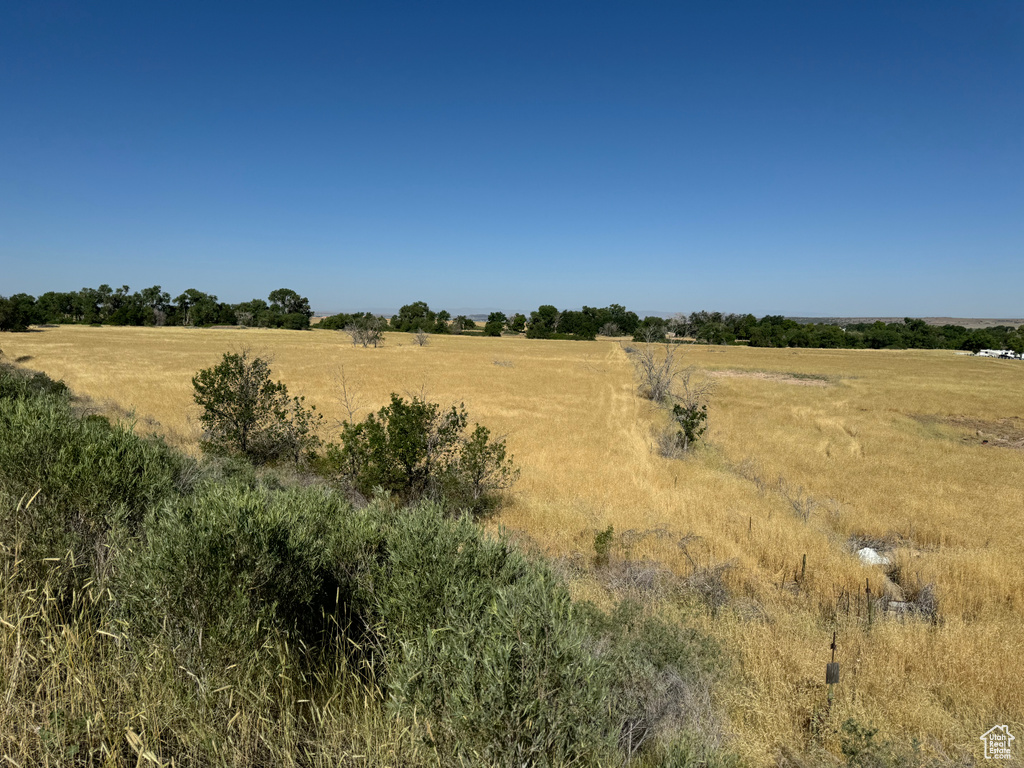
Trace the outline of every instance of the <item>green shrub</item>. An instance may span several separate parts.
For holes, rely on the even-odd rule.
[[[369,671],[396,716],[427,724],[436,750],[472,763],[557,765],[592,764],[614,752],[615,724],[607,716],[607,668],[587,652],[565,587],[544,567],[530,561],[503,541],[489,539],[469,519],[450,520],[439,507],[428,504],[401,510],[383,498],[355,512],[338,495],[316,488],[275,492],[217,486],[154,512],[146,518],[144,540],[133,548],[122,544],[116,589],[125,624],[174,641],[183,665],[195,672],[222,670],[235,657],[252,654],[278,631],[305,647],[329,648],[336,629],[344,631],[359,667]]]
[[[595,560],[595,566],[602,567],[608,564],[611,549],[614,539],[614,528],[609,524],[608,528],[595,534],[594,540]]]
[[[609,759],[617,735],[607,711],[608,670],[586,651],[566,588],[544,566],[530,561],[504,541],[487,538],[470,520],[447,521],[439,507],[427,505],[383,517],[387,559],[380,563],[374,586],[374,626],[380,637],[391,702],[397,713],[428,720],[434,739],[444,753],[455,754],[474,764],[517,765],[561,765],[590,764]]]
[[[413,397],[409,402],[392,393],[391,404],[359,423],[344,423],[341,436],[342,447],[331,446],[328,451],[328,464],[361,494],[369,496],[379,489],[405,501],[426,498],[445,502],[456,508],[480,513],[494,502],[496,493],[512,484],[518,476],[502,440],[491,441],[488,429],[477,424],[470,436],[465,435],[468,419],[464,406],[442,410],[439,405]]]
[[[25,554],[36,561],[49,557],[62,557],[70,550],[79,561],[92,563],[101,573],[105,552],[104,541],[112,526],[119,524],[136,529],[147,507],[173,496],[186,486],[193,463],[158,440],[140,438],[127,426],[111,425],[105,420],[76,418],[65,396],[41,395],[30,398],[0,399],[0,493],[14,499],[35,497],[31,505],[16,506],[8,519],[0,519],[0,538],[6,540],[20,533],[30,550]]]
[[[698,402],[689,402],[684,404],[677,403],[673,405],[672,417],[678,427],[675,439],[677,447],[684,452],[688,450],[691,445],[697,442],[706,431],[707,411],[707,404]]]
[[[695,630],[676,626],[646,614],[639,603],[623,599],[609,614],[588,603],[580,604],[576,613],[590,638],[590,644],[601,663],[609,668],[611,714],[619,732],[619,745],[628,758],[641,757],[648,765],[726,765],[731,757],[714,746],[723,739],[710,696],[711,688],[724,672],[725,664],[717,643]]]
[[[359,637],[367,609],[359,603],[359,577],[373,555],[361,552],[360,546],[374,546],[375,534],[365,527],[368,521],[353,514],[345,500],[321,487],[276,491],[217,482],[171,504],[156,508],[147,515],[141,540],[120,542],[116,577],[125,620],[148,636],[169,636],[192,667],[223,666],[232,655],[250,653],[264,642],[267,632],[279,631],[310,646],[323,644],[332,628],[348,629],[353,638]],[[204,639],[204,648],[189,640],[198,631]]]
[[[0,363],[0,400],[30,397],[46,394],[57,395],[67,395],[68,389],[62,381],[54,381],[42,373],[25,371],[4,363]]]

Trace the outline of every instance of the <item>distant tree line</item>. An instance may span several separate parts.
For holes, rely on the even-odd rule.
[[[190,288],[174,299],[158,285],[133,292],[126,284],[116,289],[104,284],[96,288],[84,288],[75,292],[47,292],[37,298],[23,293],[0,299],[0,330],[20,331],[33,324],[101,324],[125,326],[186,326],[237,325],[268,328],[309,329],[312,315],[308,299],[285,287],[272,291],[266,300],[256,299],[236,304],[221,302],[217,296]]]
[[[1005,325],[982,329],[970,329],[957,325],[933,326],[920,319],[905,318],[903,322],[857,323],[844,326],[834,323],[801,323],[780,315],[768,315],[758,319],[754,315],[701,311],[664,318],[657,316],[641,317],[618,303],[601,308],[585,306],[580,310],[559,310],[555,305],[542,305],[528,315],[491,312],[481,334],[489,336],[525,333],[527,338],[592,340],[599,336],[627,336],[636,341],[664,341],[672,337],[710,344],[746,344],[757,347],[932,349],[951,349],[975,352],[981,349],[1012,349],[1021,353],[1024,342],[1024,330]],[[448,333],[474,332],[474,321],[463,316],[452,319],[448,312],[433,312],[425,301],[404,306],[390,321],[386,330],[407,332]],[[344,328],[354,322],[364,322],[373,315],[365,313],[327,318],[318,325],[322,328]]]
[[[528,315],[491,312],[481,330],[473,319],[443,310],[434,312],[424,300],[405,305],[389,319],[369,312],[343,313],[325,318],[314,327],[325,330],[362,330],[378,334],[387,331],[436,334],[475,334],[489,336],[524,333],[528,339],[594,340],[597,336],[628,336],[637,341],[663,341],[671,337],[711,344],[745,344],[761,347],[909,349],[951,349],[975,352],[981,349],[1009,349],[1024,355],[1024,330],[1004,325],[972,330],[960,325],[929,325],[922,319],[905,318],[903,322],[837,323],[804,323],[779,315],[762,316],[701,311],[669,317],[648,316],[644,318],[616,303],[602,308],[583,306],[581,310],[559,310],[555,305],[542,305]],[[125,285],[114,290],[107,284],[74,292],[47,292],[37,298],[23,293],[0,299],[0,330],[17,331],[34,324],[99,324],[141,326],[188,326],[235,325],[266,328],[309,329],[312,313],[308,299],[285,287],[271,292],[267,298],[232,304],[219,301],[217,296],[191,288],[173,299],[159,285],[133,292]]]
[[[982,349],[1012,349],[1018,353],[1024,352],[1024,331],[1010,326],[998,326],[982,329],[971,329],[958,325],[930,325],[921,319],[907,318],[902,322],[853,323],[841,326],[835,324],[813,323],[801,324],[780,316],[767,316],[756,323],[749,332],[748,340],[751,346],[770,347],[857,348],[884,349],[949,349],[976,352]]]
[[[663,319],[650,317],[642,320],[634,313],[616,304],[601,309],[584,306],[582,310],[558,310],[554,305],[543,305],[528,315],[517,313],[509,316],[499,311],[490,313],[482,329],[478,329],[476,321],[463,315],[453,317],[445,310],[434,312],[426,302],[418,301],[402,307],[388,322],[387,329],[398,332],[445,334],[473,333],[488,336],[525,333],[528,338],[593,340],[599,335],[631,335],[653,323],[666,323]],[[369,313],[336,314],[321,321],[316,327],[328,330],[341,330],[370,321],[374,316]]]

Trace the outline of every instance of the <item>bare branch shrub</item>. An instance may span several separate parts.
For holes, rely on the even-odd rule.
[[[413,335],[413,339],[414,343],[418,346],[426,346],[430,342],[429,334],[421,328]]]
[[[618,325],[613,322],[607,322],[599,329],[599,335],[611,337],[619,336],[621,335],[621,331]]]
[[[801,486],[795,488],[787,483],[785,479],[780,476],[777,482],[778,492],[789,504],[795,516],[807,525],[812,514],[819,508],[819,502]]]
[[[657,432],[654,437],[655,441],[655,449],[659,456],[668,459],[681,459],[685,451],[680,446],[676,431],[672,429],[665,429]]]
[[[337,400],[345,410],[347,414],[347,422],[354,422],[356,414],[365,408],[361,401],[361,397],[359,391],[352,385],[348,382],[346,372],[343,365],[335,376],[334,381],[335,387],[338,393]]]
[[[626,348],[631,357],[637,381],[637,391],[640,396],[660,403],[668,400],[672,392],[675,381],[681,374],[681,366],[676,357],[676,349],[670,344],[661,345],[650,341],[635,347],[631,346]],[[663,346],[664,352],[660,351]]]
[[[365,348],[372,346],[375,348],[384,345],[384,330],[387,324],[382,319],[375,317],[350,324],[343,329],[352,339],[353,346],[360,345]]]
[[[724,580],[725,573],[736,566],[734,561],[730,561],[693,569],[686,581],[686,588],[704,603],[714,616],[723,607],[728,603],[729,593]]]
[[[714,381],[699,375],[694,366],[683,366],[677,355],[679,346],[669,343],[659,344],[654,341],[658,332],[654,327],[641,331],[646,341],[639,346],[628,346],[624,348],[633,363],[638,395],[672,408],[673,423],[670,428],[656,436],[656,447],[660,455],[667,458],[680,458],[699,439],[706,429],[707,402],[714,390]]]

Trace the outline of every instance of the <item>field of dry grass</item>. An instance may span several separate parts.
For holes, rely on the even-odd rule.
[[[980,755],[979,735],[997,723],[1024,734],[1024,569],[1019,554],[1024,544],[1024,364],[931,351],[763,350],[740,347],[686,347],[685,360],[715,378],[706,447],[684,461],[662,459],[654,449],[655,433],[665,425],[665,412],[635,395],[629,358],[619,342],[530,341],[522,338],[436,337],[421,348],[406,334],[389,334],[383,349],[354,348],[344,334],[329,332],[60,327],[0,338],[4,356],[61,379],[102,410],[133,410],[140,430],[160,432],[181,447],[194,451],[199,434],[190,376],[243,346],[273,359],[274,374],[334,422],[348,416],[338,387],[342,378],[364,414],[383,405],[391,392],[423,394],[442,403],[464,401],[471,418],[504,435],[522,472],[509,503],[490,524],[503,527],[568,563],[590,562],[595,532],[614,526],[613,564],[645,561],[695,583],[721,577],[729,595],[722,605],[692,614],[734,656],[733,675],[719,696],[738,750],[753,765],[775,764],[781,749],[835,743],[835,725],[851,717],[880,728],[880,737],[924,741],[927,748],[954,758]],[[834,630],[843,675],[828,713],[824,671]],[[573,570],[577,595],[600,602],[609,599],[599,573]],[[864,590],[868,583],[874,594],[923,609],[901,616],[876,606],[869,625]],[[887,568],[860,564],[852,548],[867,543],[882,549],[893,564]],[[672,592],[655,597],[666,614],[680,609]]]

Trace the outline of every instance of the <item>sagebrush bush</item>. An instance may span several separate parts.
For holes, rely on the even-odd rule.
[[[505,541],[487,538],[469,519],[447,520],[439,507],[429,504],[385,518],[387,560],[381,563],[375,584],[374,625],[381,636],[390,699],[397,713],[428,720],[436,743],[470,764],[521,765],[587,765],[611,760],[618,734],[606,700],[610,690],[609,668],[588,652],[566,588],[544,565],[530,561]]]
[[[66,395],[69,391],[63,381],[54,381],[42,373],[26,371],[7,364],[0,362],[0,399],[11,399],[36,396],[42,394]]]
[[[352,659],[386,695],[395,716],[426,722],[441,753],[499,764],[590,764],[597,755],[613,753],[617,731],[607,716],[608,679],[604,667],[585,650],[566,589],[544,568],[501,541],[489,539],[469,520],[453,520],[431,503],[401,510],[382,498],[362,510],[353,510],[339,495],[318,487],[276,492],[251,488],[216,486],[159,509],[146,518],[144,540],[134,546],[123,542],[116,583],[124,622],[141,633],[137,640],[161,636],[179,649],[181,663],[194,672],[217,673],[236,656],[254,653],[274,632],[310,648],[328,649],[340,634],[347,638]]]
[[[178,647],[192,666],[224,665],[232,655],[250,652],[264,642],[266,631],[278,631],[309,646],[323,644],[332,626],[347,630],[350,619],[358,622],[366,610],[350,605],[356,597],[355,583],[364,557],[357,548],[373,538],[372,531],[353,531],[360,522],[341,498],[321,488],[275,491],[228,483],[209,484],[189,497],[154,508],[145,519],[141,537],[119,542],[115,581],[124,619],[145,636],[165,635]],[[201,635],[204,648],[195,642]]]
[[[103,418],[78,418],[73,412],[67,397],[48,387],[38,387],[25,396],[0,399],[0,493],[12,499],[33,498],[32,505],[5,506],[8,514],[0,513],[0,538],[8,542],[17,534],[24,540],[25,555],[32,563],[73,552],[77,561],[93,563],[102,577],[106,550],[104,544],[108,532],[117,524],[136,530],[146,509],[186,488],[193,463],[157,439],[137,437],[127,425],[111,424]]]

